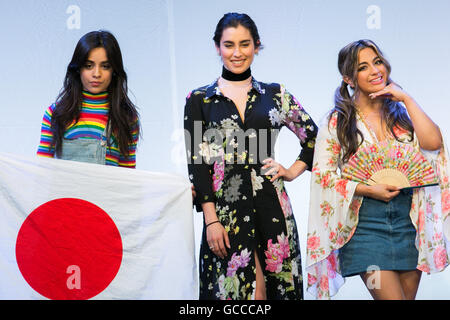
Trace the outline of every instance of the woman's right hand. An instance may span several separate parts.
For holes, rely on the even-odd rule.
[[[211,251],[216,255],[222,259],[227,255],[227,251],[225,247],[230,248],[230,244],[228,234],[224,227],[220,222],[217,216],[214,202],[206,202],[202,204],[202,208],[204,215],[204,219],[206,226],[206,234],[207,242]]]
[[[212,252],[216,255],[222,259],[227,256],[227,250],[226,248],[230,249],[230,244],[228,234],[224,227],[219,221],[208,226],[206,230],[207,236],[207,242]]]
[[[389,202],[399,194],[401,188],[395,186],[384,184],[379,184],[370,186],[359,183],[355,191],[356,195],[368,197],[386,202]]]

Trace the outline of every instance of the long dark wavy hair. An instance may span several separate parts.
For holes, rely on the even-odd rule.
[[[68,66],[63,85],[63,87],[56,100],[56,105],[53,112],[51,125],[53,133],[53,137],[52,146],[54,146],[57,158],[61,155],[63,138],[65,130],[73,121],[77,122],[80,116],[82,101],[82,92],[83,88],[80,76],[80,70],[85,64],[88,59],[91,50],[101,47],[105,49],[108,60],[112,68],[112,77],[111,82],[108,88],[108,97],[110,105],[109,120],[111,131],[116,138],[120,152],[125,156],[129,156],[129,146],[133,141],[133,131],[137,129],[139,135],[140,134],[139,119],[139,114],[136,107],[128,98],[127,75],[124,69],[121,51],[118,42],[111,32],[102,31],[93,31],[86,34],[78,41],[71,60]]]
[[[349,44],[340,50],[338,57],[338,69],[343,78],[350,79],[353,87],[349,88],[349,84],[343,80],[340,86],[336,89],[334,101],[335,106],[330,114],[329,121],[331,120],[331,115],[337,112],[337,136],[343,151],[342,161],[345,162],[354,154],[362,143],[364,139],[362,132],[357,127],[357,111],[355,102],[360,92],[357,81],[358,65],[359,52],[363,49],[370,48],[377,54],[386,68],[388,75],[387,85],[393,82],[390,78],[391,66],[375,43],[370,40],[359,40]],[[398,138],[394,130],[396,126],[404,129],[410,132],[412,141],[414,131],[412,123],[404,107],[399,103],[386,98],[383,103],[382,112],[382,116],[389,130],[398,141]]]

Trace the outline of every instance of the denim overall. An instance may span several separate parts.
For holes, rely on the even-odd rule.
[[[102,134],[101,140],[95,139],[63,139],[62,150],[61,156],[59,158],[64,160],[68,160],[91,163],[100,164],[105,164],[106,150],[109,145],[109,122]]]

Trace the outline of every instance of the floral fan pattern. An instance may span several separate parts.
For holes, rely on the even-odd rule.
[[[430,162],[419,152],[415,151],[411,145],[405,144],[400,144],[390,141],[385,141],[362,148],[350,158],[342,172],[344,178],[369,185],[380,184],[388,184],[404,188],[419,187],[423,187],[431,185],[436,185],[438,182],[436,174]]]

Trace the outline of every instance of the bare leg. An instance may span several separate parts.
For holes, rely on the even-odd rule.
[[[415,299],[421,277],[422,272],[419,270],[414,270],[410,271],[400,271],[399,274],[400,281],[405,297],[405,299],[409,300],[413,300]]]
[[[365,284],[368,289],[374,300],[403,300],[406,298],[404,294],[402,284],[401,284],[399,272],[395,271],[382,270],[372,271],[373,272],[362,273],[361,276]]]
[[[259,260],[256,250],[254,253],[256,270],[256,281],[255,296],[255,300],[265,300],[267,299],[266,292],[265,281],[262,269]]]

